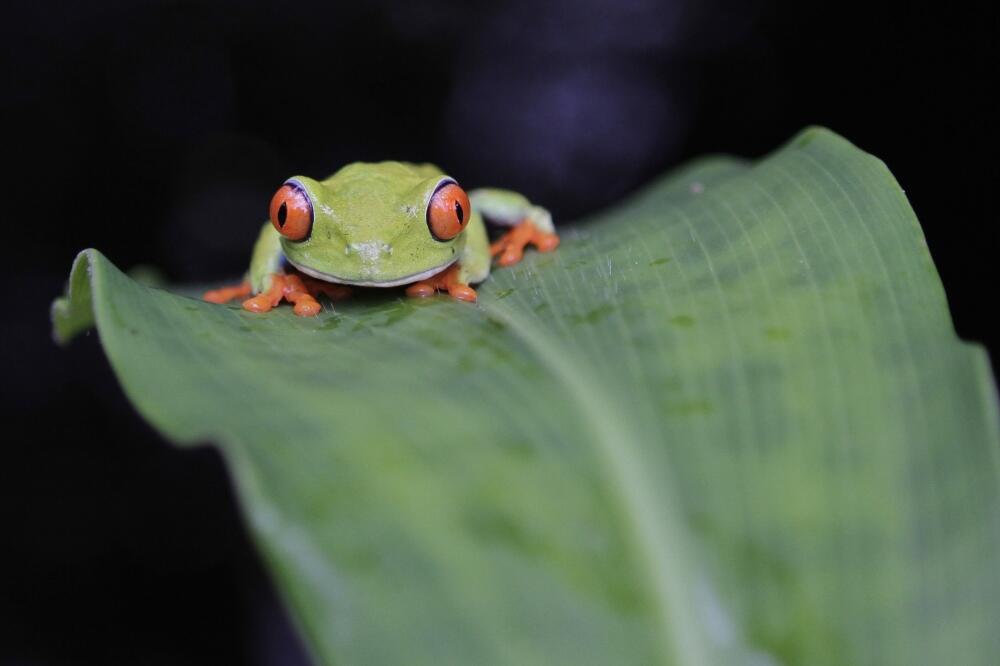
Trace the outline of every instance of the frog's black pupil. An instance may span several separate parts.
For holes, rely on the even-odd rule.
[[[461,202],[455,201],[455,211],[459,222],[461,225],[464,221],[464,212],[460,203]]]
[[[278,220],[279,226],[283,228],[286,222],[287,216],[287,207],[286,202],[282,202],[278,212]]]

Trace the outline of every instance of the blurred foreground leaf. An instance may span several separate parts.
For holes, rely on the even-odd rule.
[[[408,301],[397,291],[363,296],[311,319],[295,318],[287,306],[263,317],[134,283],[93,249],[82,253],[73,268],[69,296],[53,306],[57,337],[67,339],[94,322],[124,389],[147,419],[179,445],[217,442],[229,464],[248,522],[318,662],[334,664],[1000,664],[1000,442],[993,382],[984,352],[956,339],[939,279],[907,199],[882,163],[825,130],[813,129],[755,165],[724,158],[704,160],[662,180],[614,210],[564,230],[563,247],[491,276],[475,306],[447,300]]]

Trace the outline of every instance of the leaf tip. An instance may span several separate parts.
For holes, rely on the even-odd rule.
[[[95,257],[102,256],[95,249],[85,249],[77,254],[74,260],[64,295],[56,298],[50,307],[50,315],[52,323],[54,341],[61,346],[68,344],[76,335],[92,326],[94,322],[91,291],[91,282]]]

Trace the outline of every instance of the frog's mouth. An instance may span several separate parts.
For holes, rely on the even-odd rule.
[[[458,257],[453,257],[439,266],[421,272],[390,280],[366,280],[345,278],[299,265],[286,256],[285,259],[300,272],[317,279],[340,284],[369,287],[394,287],[424,280],[442,271],[450,266],[456,261]]]

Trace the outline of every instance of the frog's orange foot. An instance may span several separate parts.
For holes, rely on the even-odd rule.
[[[316,316],[322,308],[316,297],[322,293],[334,301],[346,299],[352,292],[351,288],[344,285],[335,284],[309,277],[296,274],[282,274],[276,273],[271,275],[271,285],[268,290],[245,300],[242,305],[245,310],[257,313],[265,313],[278,306],[283,299],[292,303],[295,314],[301,316]]]
[[[202,297],[205,301],[218,304],[222,304],[238,298],[244,298],[250,295],[251,291],[251,287],[250,283],[245,281],[239,285],[221,288],[204,292]]]
[[[477,298],[476,291],[470,286],[459,281],[459,266],[457,262],[447,269],[425,280],[414,283],[406,289],[406,294],[411,297],[428,297],[433,295],[438,291],[446,291],[455,299],[471,302],[475,302]]]
[[[307,289],[301,278],[296,275],[285,275],[276,273],[271,275],[271,285],[269,289],[244,301],[242,305],[245,310],[257,313],[264,313],[279,305],[283,299],[295,305],[293,309],[296,315],[303,316],[315,316],[321,311],[321,305]]]
[[[523,257],[524,249],[529,243],[533,245],[541,252],[550,252],[560,244],[558,235],[541,231],[529,220],[525,219],[490,245],[491,256],[498,257],[498,264],[502,266],[511,266],[518,263]]]

